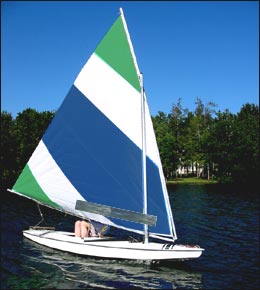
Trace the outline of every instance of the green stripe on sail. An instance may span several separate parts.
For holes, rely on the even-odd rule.
[[[95,53],[115,70],[119,74],[133,86],[136,90],[140,91],[140,84],[138,78],[136,69],[133,58],[127,38],[127,37],[121,17],[119,17],[112,26],[101,42],[96,49]]]
[[[60,208],[56,203],[52,202],[49,198],[44,192],[36,180],[27,164],[20,175],[12,189],[24,195],[34,199],[44,204],[51,206],[51,207]]]

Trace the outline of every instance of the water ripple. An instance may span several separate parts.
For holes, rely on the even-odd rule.
[[[246,194],[242,195],[235,192],[221,191],[221,187],[193,186],[179,186],[171,188],[170,197],[178,238],[177,242],[183,244],[187,243],[198,244],[206,249],[202,256],[199,260],[182,263],[163,263],[159,265],[145,265],[137,262],[99,259],[84,257],[58,251],[34,243],[22,237],[22,230],[37,223],[40,219],[35,204],[20,197],[9,196],[2,205],[1,218],[1,240],[2,244],[1,255],[1,289],[51,288],[62,289],[104,289],[141,289],[256,289],[259,284],[259,197]],[[55,224],[64,221],[64,216],[53,212],[49,210],[46,217]],[[72,219],[66,218],[68,227],[73,225]]]

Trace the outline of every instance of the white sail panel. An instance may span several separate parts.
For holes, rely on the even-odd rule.
[[[43,137],[41,142],[13,188],[15,191],[49,206],[60,208],[77,216],[81,213],[75,209],[76,200],[84,200],[94,203],[136,212],[143,212],[142,171],[142,139],[141,88],[139,80],[139,71],[123,15],[121,14],[114,23],[80,73]],[[150,233],[168,236],[172,235],[173,222],[159,154],[147,102],[145,106],[147,156],[146,165],[147,170],[148,214],[158,216],[156,225],[150,227]],[[124,220],[109,219],[89,213],[82,213],[82,216],[136,232],[143,232],[143,225]]]
[[[70,209],[75,206],[75,198],[80,200],[84,200],[80,194],[71,183],[64,174],[50,154],[48,150],[42,140],[41,140],[39,144],[30,159],[28,163],[31,170],[39,185],[52,201],[58,204],[65,210]]]
[[[28,162],[28,165],[32,173],[37,181],[39,185],[45,193],[49,198],[51,200],[57,204],[66,212],[76,213],[74,215],[82,215],[83,218],[87,218],[99,221],[105,224],[115,225],[114,223],[104,216],[91,213],[81,212],[75,209],[75,200],[85,200],[82,196],[71,183],[59,167],[49,152],[43,141],[41,140],[38,145],[33,154]]]
[[[168,222],[170,226],[171,235],[175,237],[177,240],[177,236],[173,219],[173,217],[170,203],[164,175],[158,147],[151,117],[148,104],[146,98],[146,94],[145,96],[145,111],[146,133],[146,141],[147,139],[146,147],[147,155],[148,157],[152,156],[152,161],[157,165],[159,172],[164,199],[166,208],[168,215]]]
[[[140,93],[127,81],[104,61],[94,53],[90,58],[81,71],[74,83],[75,86],[111,121],[140,148],[142,144],[141,135],[141,118],[140,97]]]
[[[83,68],[75,81],[74,85],[109,119],[127,136],[141,149],[142,149],[141,115],[140,94],[135,88],[105,62],[94,53],[90,58]],[[146,131],[147,149],[146,151],[147,155],[158,167],[160,174],[161,184],[166,206],[169,216],[169,224],[173,224],[171,209],[164,177],[159,153],[148,104],[145,101]],[[102,82],[102,86],[98,85]]]
[[[90,58],[81,71],[74,83],[74,84],[95,106],[141,149],[142,149],[141,115],[141,106],[140,93],[128,82],[105,62],[94,53]],[[150,116],[148,105],[146,106],[147,126],[147,142],[149,145],[147,148],[147,155],[151,160],[157,164],[160,162],[160,157],[158,154],[157,145]]]

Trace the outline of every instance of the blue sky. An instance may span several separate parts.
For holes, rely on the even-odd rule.
[[[1,1],[1,30],[2,37],[1,48],[1,109],[10,112],[13,116],[29,107],[34,108],[39,111],[58,109],[82,67],[119,14],[119,7],[123,8],[139,66],[144,75],[145,88],[151,113],[155,115],[159,110],[168,113],[181,97],[183,106],[193,112],[196,98],[200,97],[205,104],[211,101],[218,105],[217,110],[223,111],[227,109],[236,114],[246,102],[259,104],[259,5],[258,1],[150,1],[92,1],[43,1],[13,2]]]

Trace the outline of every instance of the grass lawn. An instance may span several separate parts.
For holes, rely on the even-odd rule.
[[[191,177],[193,178],[176,178],[173,180],[171,180],[167,181],[167,184],[198,184],[215,184],[218,182],[214,180],[200,179],[202,178]]]

